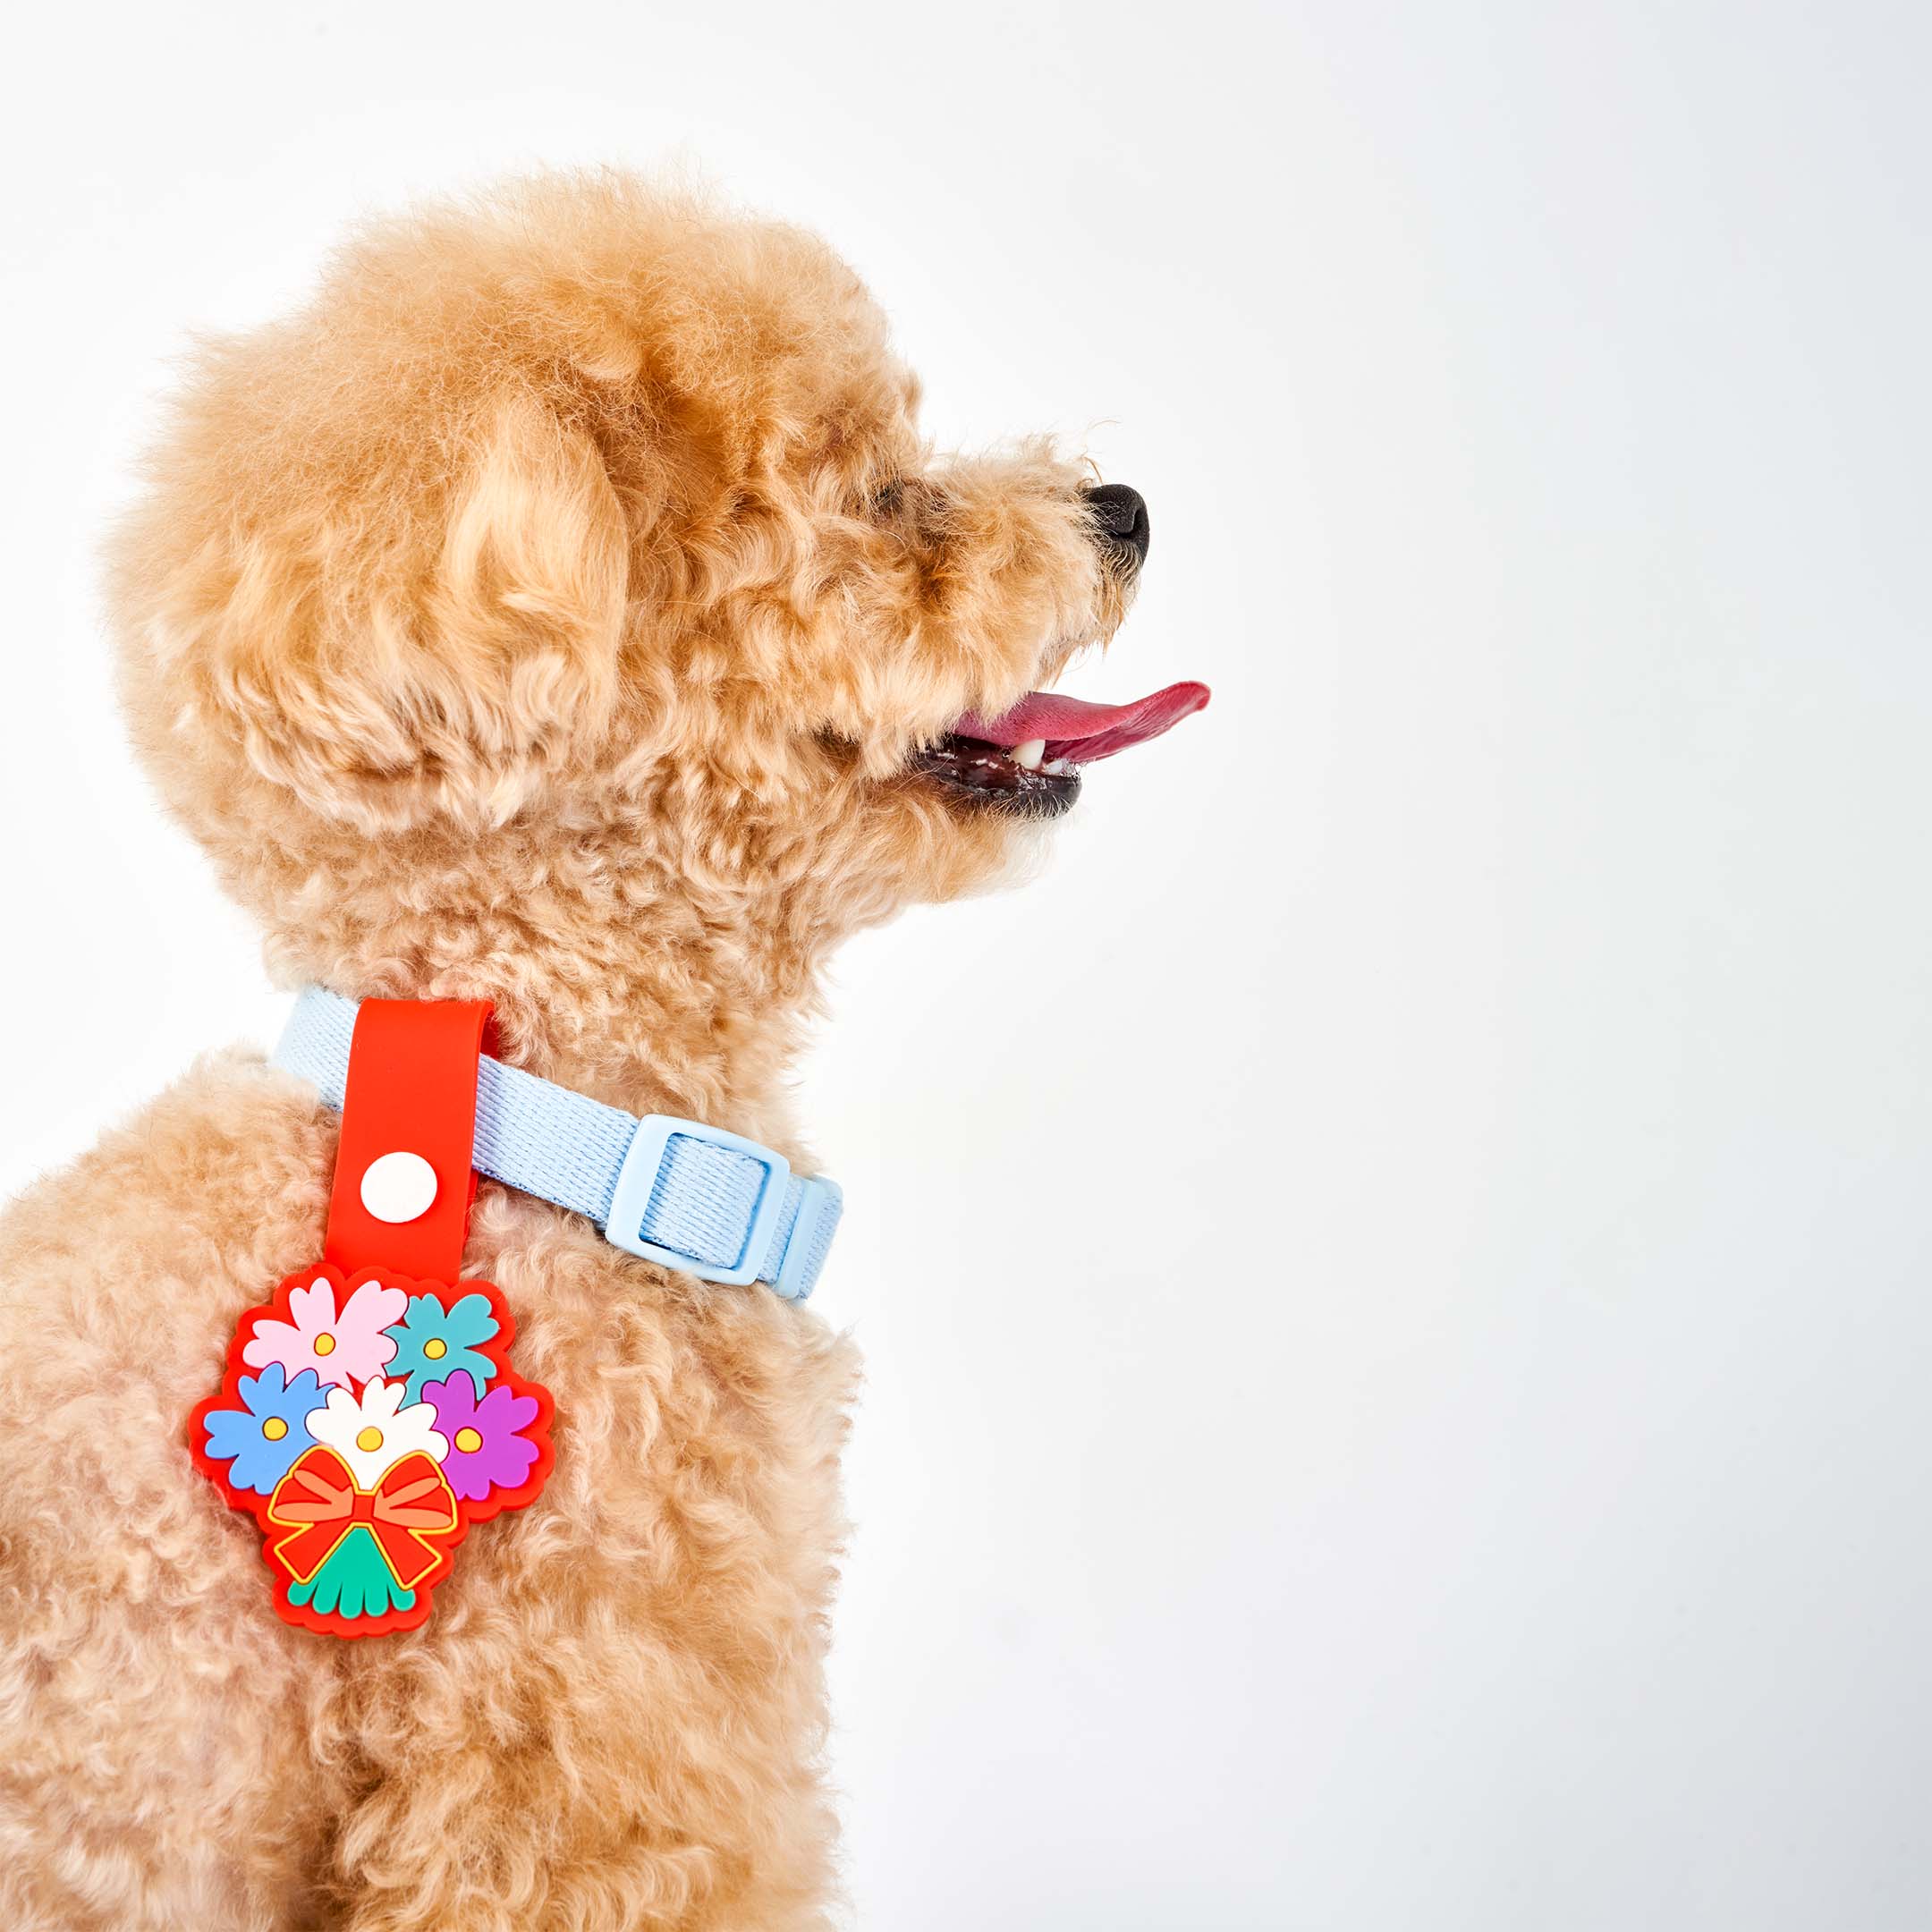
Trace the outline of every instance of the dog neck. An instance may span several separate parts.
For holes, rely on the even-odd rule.
[[[489,1000],[495,1010],[492,1052],[507,1063],[634,1114],[663,1113],[706,1120],[767,1140],[782,1131],[784,1081],[802,1038],[802,1012],[787,1011],[771,983],[736,962],[729,973],[689,957],[628,958],[620,976],[607,961],[565,960],[539,947],[455,963],[382,947],[373,957],[343,956],[301,966],[285,952],[277,961],[279,979],[310,979],[348,997]]]
[[[665,1113],[705,1120],[765,1140],[785,1135],[784,1082],[813,1006],[820,950],[804,938],[820,929],[784,903],[734,887],[701,897],[684,882],[597,854],[575,867],[556,863],[553,847],[542,867],[520,868],[497,842],[480,842],[446,867],[425,865],[419,845],[411,855],[411,904],[400,906],[395,877],[378,854],[344,852],[345,869],[327,876],[326,900],[313,873],[269,920],[268,964],[283,985],[314,982],[351,998],[488,999],[495,1008],[495,1053],[507,1063],[634,1114]]]

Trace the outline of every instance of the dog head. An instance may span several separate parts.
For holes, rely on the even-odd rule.
[[[111,592],[134,733],[170,800],[290,953],[326,923],[392,957],[459,902],[615,923],[646,906],[749,947],[778,936],[800,958],[911,899],[958,893],[996,870],[1025,822],[1063,811],[1079,790],[1078,765],[1160,731],[1207,696],[1190,684],[1128,708],[1086,707],[1035,691],[1120,623],[1148,544],[1146,506],[1120,485],[1098,487],[1043,442],[986,459],[936,460],[916,428],[917,382],[890,350],[881,314],[851,271],[809,235],[614,176],[552,178],[369,227],[340,253],[310,305],[283,323],[204,350],[149,465],[150,487],[115,545]]]

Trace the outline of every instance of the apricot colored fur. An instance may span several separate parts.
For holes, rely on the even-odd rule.
[[[914,428],[915,387],[857,279],[810,236],[617,176],[549,177],[367,228],[297,316],[200,353],[114,550],[111,595],[133,736],[169,803],[262,926],[275,978],[364,996],[493,999],[505,1058],[630,1109],[694,1114],[774,1143],[804,1164],[782,1088],[828,953],[853,929],[991,879],[1021,834],[909,775],[908,756],[968,710],[997,711],[1114,627],[1125,594],[1089,540],[1075,469],[1040,443],[989,459],[936,461]],[[831,1907],[833,1826],[821,1782],[823,1651],[842,1530],[836,1465],[857,1368],[852,1351],[811,1310],[629,1260],[581,1220],[489,1184],[478,1196],[466,1270],[500,1284],[518,1320],[517,1368],[555,1392],[557,1468],[539,1504],[475,1533],[422,1631],[352,1645],[284,1628],[274,1616],[253,1531],[188,1464],[183,1419],[215,1383],[237,1315],[319,1250],[335,1129],[309,1089],[244,1054],[209,1058],[140,1117],[10,1209],[0,1235],[0,1926],[482,1932],[822,1926]]]

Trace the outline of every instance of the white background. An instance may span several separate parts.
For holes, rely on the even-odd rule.
[[[250,933],[131,775],[110,710],[90,554],[183,331],[255,321],[293,298],[344,216],[529,161],[677,159],[832,236],[892,309],[945,440],[1057,428],[1150,497],[1156,538],[1145,597],[1111,657],[1072,688],[1116,699],[1198,674],[1217,700],[1167,741],[1097,770],[1046,876],[1013,895],[915,916],[848,952],[803,1109],[853,1205],[819,1305],[863,1340],[870,1379],[849,1464],[857,1532],[838,1621],[836,1759],[857,1925],[1466,1932],[1927,1924],[1928,1453],[1928,658],[1926,17],[1904,5],[770,6],[471,4],[39,8],[11,27],[4,154],[4,1182],[64,1159],[207,1046],[275,1029]]]

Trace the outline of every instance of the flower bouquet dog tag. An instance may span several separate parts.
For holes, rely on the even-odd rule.
[[[359,1011],[352,1048],[325,1260],[284,1279],[270,1301],[240,1318],[220,1386],[190,1418],[190,1452],[232,1506],[256,1518],[279,1613],[292,1624],[352,1638],[412,1628],[429,1615],[433,1587],[450,1572],[458,1546],[472,1526],[535,1500],[552,1466],[550,1394],[510,1368],[514,1323],[499,1291],[488,1282],[455,1282],[471,1199],[476,1072],[487,1006],[367,1001]]]
[[[365,1269],[352,1278],[326,1263],[288,1277],[267,1305],[248,1310],[237,1326],[220,1390],[194,1411],[190,1435],[194,1459],[233,1505],[257,1518],[279,1610],[291,1623],[353,1637],[412,1627],[428,1616],[432,1588],[450,1572],[457,1546],[473,1525],[535,1499],[551,1467],[549,1394],[508,1367],[514,1325],[499,1292],[488,1283],[459,1283],[453,1289]]]

